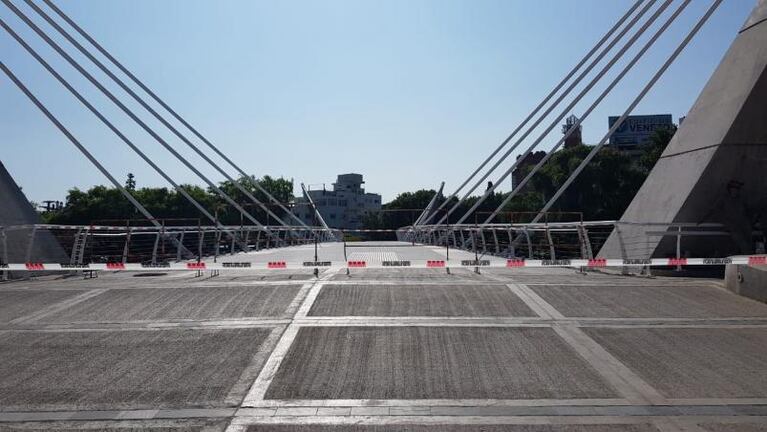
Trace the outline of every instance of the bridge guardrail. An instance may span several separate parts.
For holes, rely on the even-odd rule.
[[[78,225],[27,224],[0,227],[0,264],[38,262],[45,262],[69,265],[112,262],[157,264],[191,259],[200,260],[242,252],[249,252],[319,242],[336,241],[337,232],[315,227],[270,226],[271,236],[265,234],[265,230],[255,226],[207,226],[199,225],[154,227],[150,226]]]

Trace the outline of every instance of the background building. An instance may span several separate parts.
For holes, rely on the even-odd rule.
[[[574,115],[572,115],[567,118],[565,123],[562,127],[562,134],[565,135],[572,129],[574,129],[572,133],[566,138],[564,144],[564,148],[568,149],[583,144],[582,139],[582,125],[574,126],[580,119]]]
[[[653,133],[657,130],[674,128],[672,114],[661,114],[659,115],[650,115],[628,116],[621,126],[611,135],[609,142],[609,146],[616,150],[634,155],[641,153],[641,146],[648,142]],[[608,127],[612,128],[619,118],[618,116],[610,116],[608,119]]]
[[[337,180],[333,185],[333,190],[329,191],[324,188],[320,190],[309,190],[308,193],[316,205],[318,210],[329,227],[341,229],[358,229],[362,227],[363,216],[367,213],[381,211],[381,195],[373,193],[366,193],[362,186],[364,182],[361,174],[350,173],[338,175]],[[304,196],[296,199],[296,205],[293,212],[308,225],[316,225],[315,217],[312,209],[308,204]]]

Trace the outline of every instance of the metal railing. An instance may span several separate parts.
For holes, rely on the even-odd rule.
[[[637,223],[607,220],[599,221],[475,224],[407,226],[397,230],[397,240],[465,250],[484,255],[490,255],[509,258],[546,259],[594,259],[610,235],[617,235],[621,255],[609,258],[651,258],[657,242],[650,242],[653,237],[671,237],[675,242],[675,258],[685,257],[685,238],[705,236],[731,236],[722,224],[710,223]],[[627,236],[620,228],[630,225],[643,227],[640,235]]]
[[[0,226],[0,263],[47,262],[65,264],[77,264],[110,262],[121,263],[157,263],[208,258],[216,258],[221,255],[322,242],[332,242],[341,237],[338,231],[320,227],[270,226],[265,229],[250,225],[222,226],[144,226],[27,224],[29,225]]]

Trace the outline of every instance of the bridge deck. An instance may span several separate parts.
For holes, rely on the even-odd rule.
[[[236,271],[196,278],[193,272],[145,274],[109,273],[93,279],[49,277],[0,284],[0,430],[71,429],[101,430],[298,432],[481,431],[767,431],[767,306],[728,293],[714,279],[640,278],[598,273],[581,274],[571,269],[485,269],[480,275],[464,269],[375,269],[344,271],[331,267],[315,279],[309,272],[279,271],[259,273]],[[444,259],[444,249],[383,243],[346,249],[366,259]],[[313,246],[291,248],[217,258],[224,261],[313,260]],[[343,247],[339,244],[320,245],[320,260],[343,261]],[[451,258],[474,257],[470,253],[451,251]]]

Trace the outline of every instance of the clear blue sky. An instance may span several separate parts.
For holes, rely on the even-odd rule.
[[[56,3],[200,130],[251,173],[286,177],[310,184],[332,183],[337,173],[362,172],[368,191],[381,193],[386,202],[402,191],[436,187],[442,179],[451,191],[497,145],[621,15],[630,5],[626,0],[438,0],[334,1],[60,0]],[[0,79],[0,158],[31,200],[63,199],[68,189],[107,182],[3,75]],[[140,186],[165,184],[108,130],[61,87],[5,33],[0,33],[0,57],[121,180],[132,171]],[[687,112],[752,8],[755,0],[725,0],[719,11],[638,109],[636,113],[672,113],[675,119]],[[695,0],[652,52],[584,124],[585,142],[594,144],[607,131],[607,115],[619,115],[711,1]],[[178,181],[202,183],[72,70],[2,4],[0,17],[20,32],[82,90]],[[35,13],[20,0],[12,0],[26,12]],[[217,181],[223,179],[210,168],[204,170]],[[560,136],[558,132],[545,142],[549,146]],[[578,116],[585,105],[572,111]]]

